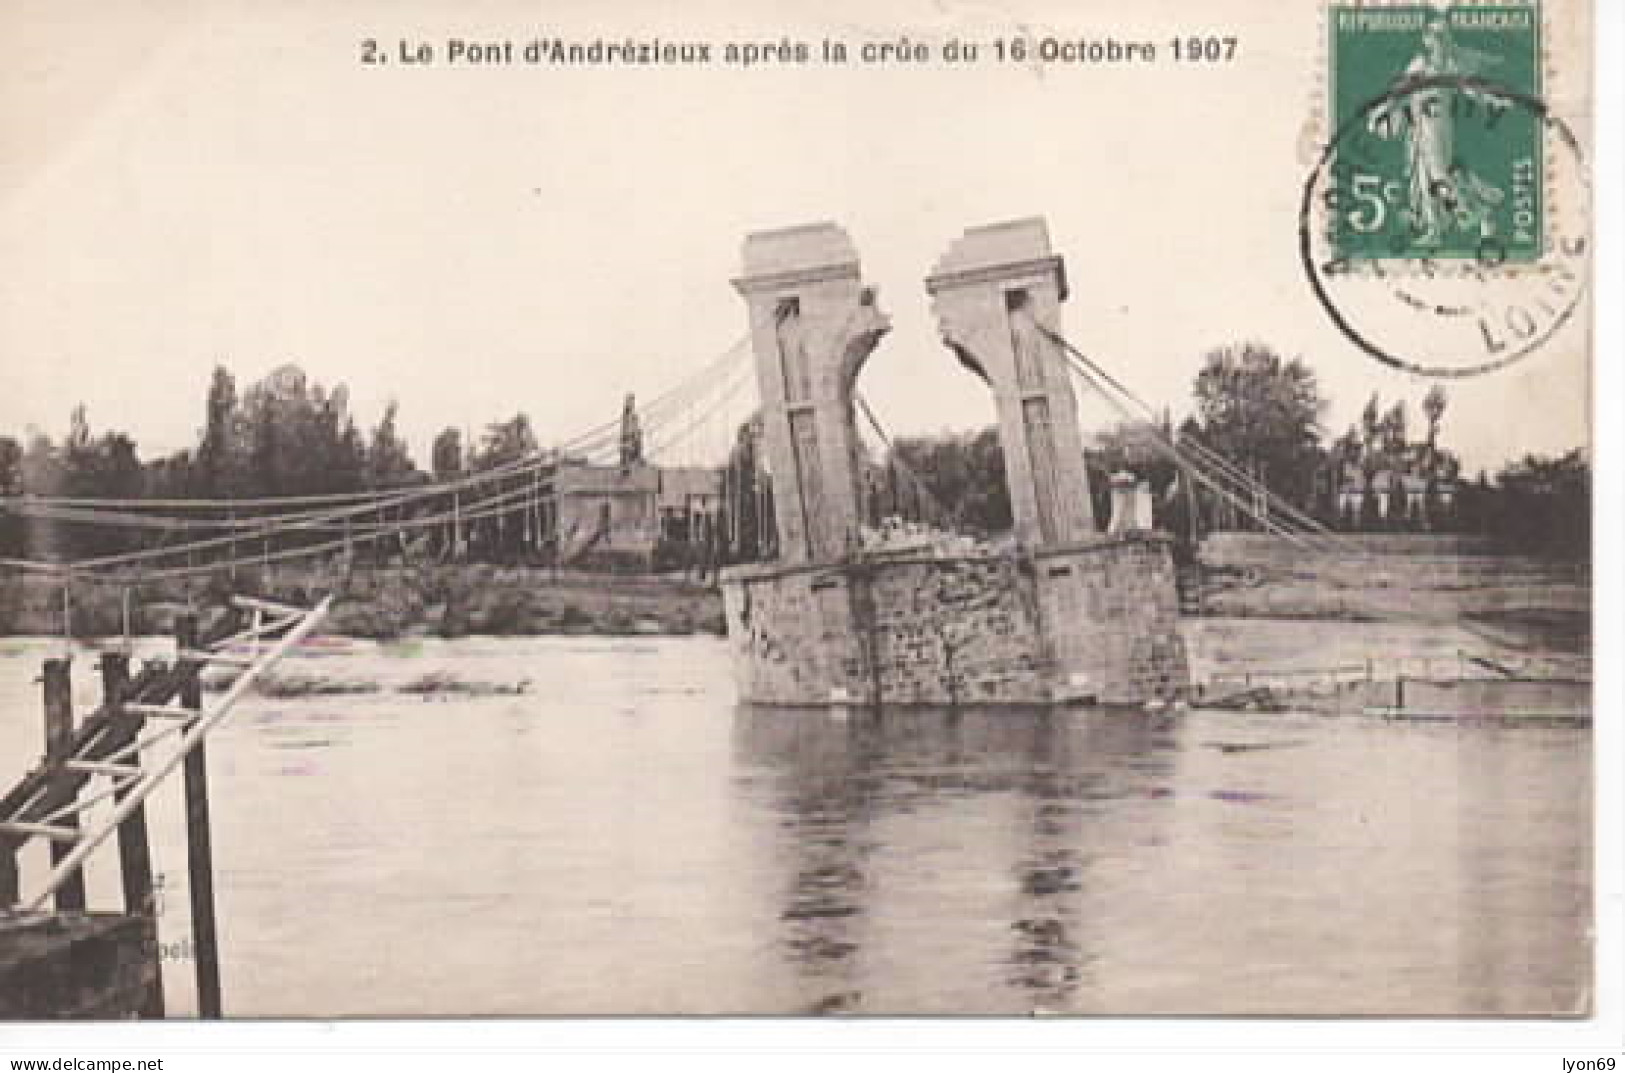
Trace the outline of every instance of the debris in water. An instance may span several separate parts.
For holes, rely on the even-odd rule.
[[[433,671],[420,676],[400,687],[399,692],[420,696],[426,699],[438,696],[459,696],[472,697],[521,695],[527,692],[531,681],[527,678],[514,683],[497,683],[465,680],[448,671]]]
[[[1273,795],[1259,792],[1232,790],[1216,790],[1210,792],[1208,796],[1213,799],[1233,803],[1256,803],[1272,799]]]
[[[1203,708],[1215,710],[1268,712],[1275,713],[1289,710],[1285,699],[1269,686],[1257,686],[1210,698],[1203,698],[1200,703]]]
[[[331,676],[294,670],[280,672],[269,670],[261,673],[251,687],[257,695],[280,699],[288,699],[317,696],[352,695],[378,693],[382,688],[377,682],[360,678]],[[204,676],[204,688],[214,691],[230,688],[239,675],[234,673],[226,676]]]
[[[1216,749],[1225,754],[1259,751],[1283,748],[1299,747],[1306,743],[1302,741],[1272,742],[1227,742],[1209,741],[1201,743],[1206,747]]]

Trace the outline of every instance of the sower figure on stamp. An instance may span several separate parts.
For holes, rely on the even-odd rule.
[[[1463,82],[1446,85],[1428,85],[1412,93],[1404,93],[1406,85],[1442,77],[1470,78],[1500,61],[1497,57],[1453,42],[1443,18],[1430,21],[1423,36],[1422,51],[1412,59],[1396,84],[1396,94],[1369,114],[1368,129],[1382,137],[1405,136],[1409,183],[1407,214],[1416,233],[1413,242],[1423,245],[1439,245],[1452,223],[1484,240],[1494,236],[1493,208],[1503,200],[1505,192],[1474,173],[1455,157],[1455,106],[1458,93],[1492,108],[1506,106],[1505,100]]]

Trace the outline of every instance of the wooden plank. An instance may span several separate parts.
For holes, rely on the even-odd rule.
[[[212,841],[208,796],[206,743],[200,738],[184,758],[184,791],[187,821],[189,887],[194,945],[194,959],[199,1018],[218,1020],[221,1016],[221,988],[218,959],[218,942],[213,889]],[[197,647],[196,618],[186,614],[177,619],[175,634],[178,648],[182,653]],[[182,684],[179,698],[182,708],[200,711],[202,702],[200,681],[194,676]]]
[[[158,761],[113,809],[112,815],[93,828],[51,872],[28,906],[39,910],[82,866],[87,858],[176,767],[187,764],[186,792],[189,817],[189,865],[192,879],[195,960],[198,966],[199,1015],[209,1018],[220,1017],[218,947],[213,918],[211,851],[207,839],[206,767],[196,772],[190,763],[209,732],[221,721],[252,684],[254,673],[239,677],[210,711],[201,714],[201,689],[195,665],[182,664],[169,675],[165,683],[179,690],[182,704],[200,711],[199,717],[187,724],[176,752]],[[329,595],[266,653],[262,666],[269,666],[313,631],[330,608],[333,598]],[[196,620],[186,615],[176,623],[179,648],[196,647]],[[86,758],[97,758],[97,748],[106,751],[97,738],[82,755]],[[20,795],[28,790],[26,781],[12,792]],[[157,695],[142,698],[145,703],[168,698]]]
[[[118,783],[93,794],[83,792],[59,808],[49,814],[38,817],[31,817],[29,822],[54,823],[68,816],[81,814],[97,803],[113,795],[120,788]]]
[[[50,763],[42,763],[30,771],[0,798],[0,816],[22,817],[25,810],[42,814],[61,806],[61,800],[54,801],[66,788],[76,792],[90,776],[80,773],[64,773]],[[86,718],[75,733],[72,746],[72,755],[89,759],[99,759],[105,751],[98,740],[109,728],[110,713],[103,709]],[[172,668],[155,664],[145,667],[134,688],[147,700],[167,699],[178,688],[172,681]],[[0,850],[15,850],[22,840],[0,834]]]
[[[307,609],[242,595],[232,595],[231,602],[234,606],[246,610],[260,610],[272,615],[285,618],[290,622],[298,619],[307,613]]]
[[[257,661],[251,657],[239,656],[192,647],[185,647],[180,649],[178,658],[184,661],[205,662],[231,666],[250,667]]]
[[[183,732],[174,752],[158,761],[114,808],[111,816],[97,826],[47,878],[39,892],[29,904],[30,908],[41,909],[65,878],[73,872],[153,790],[178,767],[222,720],[253,684],[255,673],[239,677],[226,691],[214,707],[186,724],[171,724]],[[267,652],[262,667],[271,665],[310,633],[329,610],[334,597],[329,596]],[[175,679],[191,693],[194,702],[201,703],[200,688],[195,675],[187,675],[184,664]]]
[[[22,835],[26,837],[43,837],[55,843],[75,843],[80,839],[82,831],[76,826],[71,826],[66,823],[52,824],[30,822],[14,821],[0,824],[0,829],[8,833]],[[59,889],[58,896],[58,907],[62,909],[60,893]],[[82,905],[75,908],[83,909]]]
[[[287,628],[297,621],[297,618],[282,618],[273,620],[267,623],[258,622],[258,613],[256,613],[256,625],[229,635],[207,647],[217,649],[244,642],[263,640],[269,635]]]
[[[121,762],[128,761],[167,736],[183,731],[188,724],[176,722],[154,733],[133,739],[115,752],[108,754],[107,759],[112,762]]]
[[[139,778],[141,773],[140,767],[122,763],[115,763],[70,759],[64,762],[64,766],[67,770],[92,775],[104,775],[122,779]]]
[[[91,776],[83,773],[65,772],[55,764],[43,763],[31,770],[0,798],[0,816],[24,818],[26,813],[43,815],[62,806],[64,792],[71,798]],[[198,664],[174,666],[149,660],[130,687],[129,696],[145,706],[162,707],[178,694],[181,681],[197,676]],[[115,750],[103,740],[115,714],[104,706],[83,720],[73,735],[71,755],[85,759],[102,759]],[[17,849],[28,837],[0,833],[0,862]],[[217,627],[213,634],[216,638],[228,634],[230,629]],[[196,712],[183,712],[187,719],[195,718]]]
[[[44,662],[43,685],[46,757],[48,762],[57,767],[72,756],[74,725],[72,706],[70,661],[66,659],[49,659]],[[11,833],[35,834],[51,840],[51,859],[54,867],[68,856],[79,836],[77,816],[67,816],[57,825],[15,823],[8,825]],[[55,894],[55,905],[58,911],[81,911],[86,908],[87,898],[83,870],[72,873]],[[79,789],[76,785],[72,790],[63,790],[64,804],[76,797]]]
[[[130,714],[139,716],[188,720],[195,717],[195,713],[187,710],[166,705],[150,704],[135,702],[131,702],[123,705],[123,710]]]

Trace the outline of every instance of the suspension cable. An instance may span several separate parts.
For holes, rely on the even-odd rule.
[[[924,498],[937,518],[948,522],[956,531],[962,524],[961,511],[947,509],[919,474],[911,467],[888,435],[871,406],[860,392],[853,390],[853,399],[886,449],[888,458],[915,488],[917,493]]]
[[[21,559],[0,559],[0,567],[63,575],[143,563],[235,544],[238,540],[290,531],[322,531],[332,524],[345,524],[360,516],[376,513],[380,520],[371,527],[375,530],[399,530],[402,524],[382,522],[384,511],[516,476],[538,479],[567,457],[582,450],[595,451],[614,439],[620,422],[613,419],[562,443],[556,451],[531,451],[498,466],[448,480],[394,490],[310,496],[188,500],[102,499],[24,496],[0,498],[0,509],[47,520],[169,530],[230,530],[229,535],[176,544],[163,546],[66,563]],[[701,397],[743,352],[748,338],[743,336],[698,372],[658,397],[645,411],[654,415],[651,425],[657,428],[682,416],[693,399]],[[277,506],[315,503],[346,504],[326,509],[234,519],[166,518],[100,509],[110,507],[183,506],[187,508]],[[213,564],[180,569],[191,572],[218,568]],[[172,576],[175,567],[160,572]]]
[[[1179,450],[1188,450],[1250,490],[1263,495],[1278,513],[1319,534],[1332,535],[1329,527],[1303,512],[1272,491],[1262,481],[1240,469],[1235,463],[1207,446],[1194,436],[1186,435],[1178,444],[1168,441]],[[1158,434],[1157,426],[1158,416],[1153,408],[1067,339],[1043,325],[1038,325],[1039,331],[1075,362],[1083,365],[1098,378],[1136,406],[1142,411],[1142,418],[1151,428],[1154,436]],[[1099,386],[1095,385],[1097,393],[1106,394]]]

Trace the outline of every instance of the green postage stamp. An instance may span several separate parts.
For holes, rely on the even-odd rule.
[[[1487,265],[1534,262],[1543,255],[1544,221],[1541,98],[1541,29],[1538,3],[1397,4],[1336,4],[1329,9],[1330,111],[1336,137],[1329,236],[1338,255],[1351,263],[1379,259],[1473,260]]]

